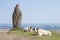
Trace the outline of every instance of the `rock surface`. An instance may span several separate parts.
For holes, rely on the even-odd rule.
[[[13,24],[13,28],[17,28],[21,27],[22,15],[21,11],[19,10],[19,6],[18,3],[14,9],[14,11],[12,17]]]

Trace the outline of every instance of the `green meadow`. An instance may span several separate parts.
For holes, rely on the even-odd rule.
[[[7,33],[10,34],[14,35],[19,36],[17,39],[18,40],[19,40],[20,37],[22,37],[24,39],[25,38],[33,40],[60,40],[60,34],[57,33],[53,31],[50,32],[52,32],[52,36],[44,36],[38,37],[40,36],[35,35],[35,32],[25,32],[18,30],[12,30]]]

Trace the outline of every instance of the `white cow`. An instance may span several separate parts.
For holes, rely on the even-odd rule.
[[[51,32],[47,30],[35,28],[35,33],[36,31],[37,35],[41,36],[46,35],[51,36]]]
[[[25,27],[24,30],[24,32],[32,32],[33,30],[31,26],[27,27]]]

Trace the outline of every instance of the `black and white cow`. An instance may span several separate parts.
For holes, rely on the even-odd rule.
[[[36,28],[34,30],[38,36],[43,36],[44,35],[51,36],[51,32],[47,30]]]
[[[29,27],[25,27],[24,30],[24,32],[32,32],[33,30],[33,29],[30,25]]]

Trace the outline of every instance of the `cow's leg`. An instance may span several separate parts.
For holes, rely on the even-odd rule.
[[[39,34],[39,36],[42,36],[44,34]]]
[[[48,36],[51,36],[51,32],[50,33],[49,31]]]

